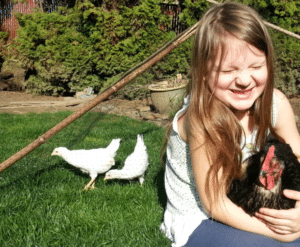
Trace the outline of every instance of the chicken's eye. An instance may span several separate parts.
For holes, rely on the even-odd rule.
[[[268,173],[266,171],[261,170],[259,176],[264,176]]]

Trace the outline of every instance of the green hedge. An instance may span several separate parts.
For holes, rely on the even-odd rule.
[[[99,92],[110,85],[126,71],[142,61],[175,36],[175,32],[168,32],[167,27],[170,23],[170,17],[161,13],[160,3],[166,1],[158,0],[141,0],[139,5],[129,8],[120,2],[118,8],[105,9],[105,4],[100,7],[96,7],[90,2],[78,4],[72,9],[61,8],[58,12],[54,12],[50,14],[38,12],[30,14],[16,14],[20,27],[16,41],[18,54],[17,59],[21,60],[25,67],[37,72],[26,81],[26,88],[37,93],[56,95],[79,91],[88,86],[93,87],[95,92]],[[188,74],[191,54],[192,37],[141,75],[117,94],[130,98],[142,97],[147,93],[146,84],[162,78],[173,76],[178,73]],[[300,71],[300,44],[299,40],[270,29],[274,41],[275,51],[278,59],[276,65],[277,71],[276,86],[289,95],[299,94]],[[263,17],[267,21],[293,32],[300,34],[300,0],[239,0],[239,1],[256,9]],[[180,0],[179,3],[183,11],[180,17],[182,24],[190,26],[197,22],[210,4],[204,0],[195,1],[189,0]]]
[[[172,38],[163,28],[169,21],[169,17],[161,14],[160,6],[154,0],[143,0],[141,4],[132,8],[123,7],[119,10],[105,11],[100,7],[96,7],[90,2],[83,3],[70,10],[63,9],[49,14],[39,12],[25,15],[17,14],[20,27],[17,40],[19,54],[24,66],[36,70],[38,74],[29,78],[26,85],[27,89],[46,94],[61,94],[81,90],[87,86],[91,86],[97,92],[109,82],[109,78],[118,76],[154,52],[160,46]]]

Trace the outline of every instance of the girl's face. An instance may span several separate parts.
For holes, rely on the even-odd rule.
[[[223,62],[220,69],[219,77],[217,77],[217,72],[220,58],[218,58],[214,67],[212,76],[210,81],[208,82],[210,89],[215,97],[221,101],[226,105],[233,110],[235,114],[246,112],[249,110],[256,100],[263,92],[267,82],[268,73],[267,70],[266,57],[263,51],[260,50],[249,44],[234,37],[229,37],[227,54],[225,54]]]

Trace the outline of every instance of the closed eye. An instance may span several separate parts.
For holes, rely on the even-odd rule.
[[[254,64],[250,65],[250,68],[257,70],[262,68],[262,67],[266,65],[266,61],[262,62],[264,63],[252,63]]]
[[[225,70],[221,71],[221,73],[228,74],[233,72],[233,70]]]
[[[261,68],[263,67],[261,66],[253,66],[252,68],[256,70],[260,69]]]

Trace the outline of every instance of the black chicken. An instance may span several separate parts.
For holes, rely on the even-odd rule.
[[[267,142],[264,150],[250,156],[243,164],[244,173],[241,179],[236,179],[231,183],[228,198],[237,205],[243,208],[245,212],[252,216],[262,207],[277,209],[287,209],[295,207],[296,201],[288,198],[283,195],[283,190],[288,189],[300,191],[300,164],[297,158],[292,151],[291,147],[287,144],[281,142],[274,138],[269,138]]]

